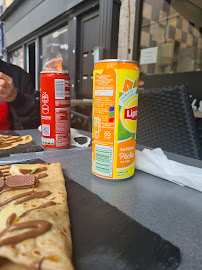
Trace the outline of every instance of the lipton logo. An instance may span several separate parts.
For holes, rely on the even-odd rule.
[[[133,106],[135,107],[126,108],[124,114],[124,119],[133,120],[137,120],[137,106]]]

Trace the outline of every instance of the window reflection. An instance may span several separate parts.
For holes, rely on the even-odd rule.
[[[181,1],[151,0],[144,0],[142,17],[141,40],[141,46],[140,69],[143,74],[155,74],[170,73],[194,71],[198,71],[202,70],[202,31],[200,17],[196,14],[200,14],[200,8],[196,6],[193,6],[185,0]],[[189,13],[193,7],[192,14]]]
[[[24,58],[23,49],[22,47],[18,49],[13,51],[13,52],[10,53],[9,58],[9,62],[22,68],[23,70],[24,68]]]
[[[47,35],[42,38],[42,53],[41,57],[42,61],[42,70],[45,71],[63,71],[67,72],[68,71],[67,67],[68,57],[68,28],[69,27],[65,26]]]

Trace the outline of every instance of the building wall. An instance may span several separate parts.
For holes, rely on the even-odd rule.
[[[144,0],[142,17],[141,38],[141,44],[140,42],[141,49],[147,48],[158,47],[159,52],[166,49],[165,47],[160,46],[166,43],[172,44],[169,48],[173,50],[172,57],[170,60],[171,64],[165,65],[161,68],[160,57],[156,64],[145,64],[140,66],[141,71],[145,74],[154,74],[193,71],[201,71],[202,39],[199,25],[193,23],[191,24],[188,19],[182,16],[174,7],[164,0]],[[121,0],[119,36],[118,47],[118,58],[127,59],[132,59],[132,51],[133,47],[135,11],[136,0]]]
[[[147,48],[158,47],[158,58],[156,64],[145,64],[140,66],[140,70],[145,74],[173,73],[177,72],[200,71],[201,67],[202,42],[202,38],[199,25],[191,23],[164,0],[158,0],[158,5],[155,5],[156,1],[154,0],[144,0],[142,19],[141,38],[141,49]],[[172,48],[172,52],[168,60],[168,64],[162,63],[163,58],[162,57],[167,55],[162,54],[162,44],[164,44],[167,43],[167,48]]]
[[[118,48],[118,58],[121,59],[132,59],[133,40],[134,36],[134,32],[135,12],[136,0],[122,0],[121,2],[120,15],[119,29]]]
[[[0,6],[4,7],[3,8],[3,11],[2,9],[1,13],[5,11],[15,0],[0,0]]]
[[[84,0],[43,0],[27,0],[22,2],[20,6],[13,11],[12,16],[10,16],[6,19],[6,23],[4,27],[4,43],[6,48],[10,47],[13,44],[22,39],[31,33],[32,33],[55,18],[64,13],[76,5],[84,1]]]

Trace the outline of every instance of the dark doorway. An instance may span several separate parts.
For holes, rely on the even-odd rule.
[[[28,46],[28,56],[29,62],[28,60],[29,75],[30,73],[32,83],[35,89],[35,42],[31,43]]]
[[[78,19],[77,38],[76,73],[76,99],[82,99],[86,98],[88,99],[92,99],[93,93],[93,80],[94,58],[94,48],[99,45],[99,9],[95,9],[83,15]],[[77,106],[71,109],[72,118],[71,123],[72,127],[81,129],[91,131],[91,122],[92,110],[91,106],[87,106],[81,105],[83,106]]]
[[[95,47],[99,46],[99,9],[85,15],[80,18],[78,28],[78,42],[79,46],[78,48],[77,67],[78,67],[76,92],[77,98],[92,98],[93,88],[93,77],[94,59],[93,52]]]

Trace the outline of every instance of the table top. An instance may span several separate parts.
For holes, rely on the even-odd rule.
[[[10,161],[19,161],[29,159],[39,158],[49,162],[61,162],[64,173],[73,180],[99,196],[106,201],[151,230],[159,234],[164,238],[180,248],[182,257],[182,261],[178,269],[181,270],[187,269],[192,270],[197,270],[202,269],[202,235],[201,231],[202,217],[201,205],[202,199],[202,193],[186,187],[183,187],[137,170],[133,176],[127,180],[115,182],[104,180],[93,175],[91,171],[91,147],[86,148],[76,148],[64,150],[58,150],[15,155],[5,158],[0,158],[0,165]],[[169,159],[181,162],[185,164],[202,168],[202,161],[189,158],[171,153],[165,152]],[[22,131],[15,131],[22,135],[30,134],[36,143],[40,143],[40,132],[37,130],[27,130]],[[137,150],[143,150],[143,146],[137,145]]]

